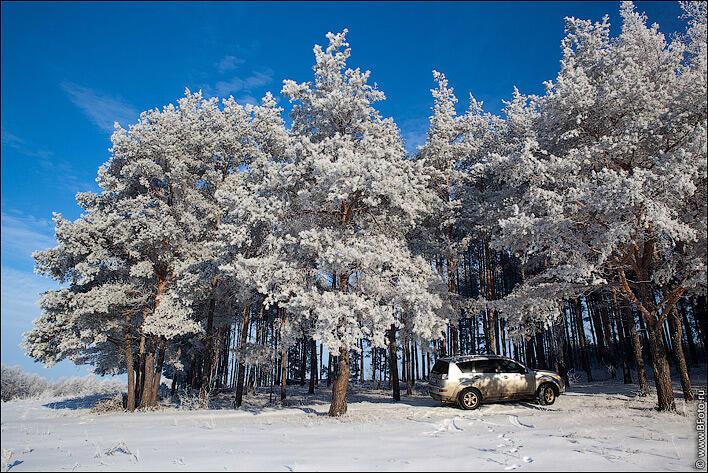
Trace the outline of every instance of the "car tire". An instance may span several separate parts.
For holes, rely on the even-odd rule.
[[[539,388],[537,392],[537,397],[539,404],[544,405],[552,405],[555,401],[557,396],[555,387],[549,383],[543,383]]]
[[[474,388],[467,388],[459,393],[457,400],[458,405],[461,409],[468,410],[473,410],[477,408],[481,403],[482,399],[482,394],[478,389]]]

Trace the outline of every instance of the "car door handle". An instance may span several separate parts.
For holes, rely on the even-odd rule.
[[[503,376],[504,379],[508,379],[508,376],[506,375]]]

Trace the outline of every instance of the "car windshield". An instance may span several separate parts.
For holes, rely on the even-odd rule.
[[[439,374],[448,374],[449,364],[448,362],[440,360],[439,360],[437,361],[436,361],[431,371],[432,373]]]

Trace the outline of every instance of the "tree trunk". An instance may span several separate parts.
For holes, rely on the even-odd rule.
[[[575,298],[575,305],[577,332],[580,344],[581,357],[583,369],[586,373],[588,383],[593,381],[587,346],[587,341],[584,326],[581,306],[579,298]]]
[[[285,402],[287,394],[286,392],[287,388],[287,371],[288,349],[284,344],[281,348],[281,368],[280,397],[281,403]],[[287,311],[283,309],[283,323],[287,323]]]
[[[625,298],[635,306],[644,320],[647,331],[658,403],[658,410],[663,411],[675,411],[675,403],[673,395],[672,383],[664,340],[664,324],[666,317],[672,313],[676,304],[684,294],[685,288],[679,286],[671,290],[666,289],[664,293],[664,299],[661,306],[657,308],[652,282],[652,259],[655,252],[655,242],[654,238],[648,238],[644,243],[641,256],[637,245],[634,251],[633,268],[634,274],[638,281],[637,286],[638,290],[636,294],[630,285],[623,267],[619,267],[617,273]]]
[[[339,350],[338,365],[338,371],[337,376],[332,386],[332,399],[329,411],[329,416],[335,417],[345,414],[347,411],[347,394],[349,378],[349,351],[347,347],[342,346]]]
[[[215,300],[213,296],[209,301],[207,312],[207,325],[203,364],[202,379],[200,389],[200,396],[202,403],[206,403],[211,380],[213,340],[213,319],[215,307]]]
[[[155,372],[154,374],[153,387],[151,394],[151,405],[156,405],[158,400],[159,389],[164,362],[166,347],[167,340],[165,338],[161,337],[159,344],[158,354]]]
[[[238,369],[234,404],[236,408],[239,408],[242,404],[244,390],[244,386],[246,366],[242,352],[246,345],[248,337],[250,318],[250,305],[245,305],[242,311],[242,316],[239,337],[239,344]]]
[[[151,407],[155,404],[152,398],[154,377],[155,373],[155,350],[157,347],[149,341],[150,348],[146,348],[146,354],[142,377],[143,382],[140,403],[141,408]],[[156,293],[152,310],[153,314],[158,308],[163,294],[165,293],[167,285],[167,274],[160,272],[158,278],[156,289]],[[146,316],[143,320],[144,323]]]
[[[708,330],[707,303],[708,295],[697,295],[695,299],[693,314],[694,320],[698,329],[699,334],[703,343],[704,350],[708,349]]]
[[[698,360],[696,346],[693,334],[688,318],[685,308],[685,304],[683,304],[684,310],[682,310],[682,319],[684,326],[684,332],[686,335],[687,345],[689,354],[692,364],[697,364]]]
[[[642,350],[641,341],[636,326],[636,322],[630,308],[625,307],[623,310],[624,314],[624,322],[629,331],[634,360],[637,373],[639,388],[638,396],[647,396],[649,392],[649,388],[645,365]]]
[[[409,397],[412,393],[412,366],[411,357],[410,342],[408,337],[407,328],[404,332],[402,350],[405,357],[404,369],[406,385],[406,393]]]
[[[362,338],[360,342],[361,343],[360,362],[359,368],[360,374],[359,372],[360,376],[359,378],[360,384],[364,384],[365,380],[365,376],[364,372],[365,370],[364,341]]]
[[[675,411],[675,400],[674,402],[672,383],[663,338],[662,327],[655,324],[652,328],[648,327],[649,337],[649,344],[652,357],[652,369],[657,393],[658,407],[659,411]]]
[[[303,330],[303,336],[301,345],[301,349],[298,351],[301,353],[300,360],[300,370],[299,374],[300,378],[300,386],[305,386],[306,370],[306,362],[308,355],[307,342],[307,338],[304,333],[304,328]]]
[[[132,325],[130,316],[128,314],[124,331],[125,337],[124,351],[126,360],[127,384],[127,398],[126,409],[131,412],[135,410],[136,405],[135,400],[135,379],[132,340],[131,333]]]
[[[682,325],[678,311],[675,308],[668,317],[671,330],[671,336],[680,376],[684,399],[687,401],[693,401],[694,397],[692,390],[691,383],[682,344]]]
[[[400,390],[398,372],[397,354],[396,335],[396,328],[394,324],[392,324],[389,333],[389,361],[391,385],[394,401],[400,401]]]
[[[314,394],[316,381],[318,376],[317,355],[317,351],[316,342],[313,338],[310,341],[310,361],[311,365],[309,387],[308,394]]]
[[[141,404],[141,399],[144,383],[145,361],[145,351],[146,337],[141,325],[140,332],[138,354],[138,363],[135,388],[136,407]],[[143,323],[147,315],[148,314],[144,312],[143,319]]]
[[[155,365],[155,355],[152,340],[145,343],[150,347],[146,348],[145,365],[143,376],[143,387],[141,395],[140,407],[143,408],[152,407],[151,396],[153,389],[152,382],[154,381]]]

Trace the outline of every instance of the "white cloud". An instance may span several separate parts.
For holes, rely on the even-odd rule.
[[[258,99],[253,96],[248,94],[243,94],[245,95],[238,96],[236,99],[238,103],[242,104],[246,104],[257,105],[259,101]]]
[[[204,88],[209,91],[213,90],[215,95],[221,97],[226,97],[237,92],[251,92],[264,86],[270,84],[273,80],[273,73],[271,70],[253,71],[246,78],[238,77],[234,77],[228,80],[219,81],[212,87],[208,86]]]
[[[245,60],[232,55],[225,55],[216,65],[217,69],[219,73],[223,73],[232,70],[236,69],[241,64],[245,63]]]
[[[3,331],[7,328],[21,329],[25,331],[30,329],[32,321],[40,315],[41,310],[38,304],[41,294],[46,291],[60,287],[56,283],[42,276],[26,271],[22,271],[4,266],[1,269],[1,285],[0,294]]]
[[[108,132],[112,132],[114,128],[114,122],[118,122],[124,126],[137,119],[138,114],[130,105],[119,99],[111,96],[99,93],[89,88],[72,83],[61,83],[63,89],[67,94],[72,102],[85,113],[90,120],[102,130]]]
[[[231,94],[234,92],[240,91],[243,87],[243,80],[237,77],[235,77],[227,81],[219,81],[215,84],[214,88],[217,96],[223,97]]]
[[[2,129],[1,136],[1,142],[6,145],[27,156],[45,159],[52,157],[52,152],[44,149],[39,148],[28,143],[20,137]]]
[[[20,214],[15,216],[2,211],[1,218],[1,241],[3,253],[10,254],[24,258],[30,259],[32,252],[46,249],[56,246],[56,241],[53,236],[53,223],[48,220],[39,219],[33,216]]]
[[[37,158],[30,163],[38,165],[40,173],[40,178],[45,185],[67,190],[73,193],[95,189],[96,184],[82,180],[77,174],[73,165],[63,159],[56,157],[53,152],[26,140],[6,130],[2,130],[2,144],[11,148],[23,155],[32,158]],[[56,178],[61,175],[61,179]]]

